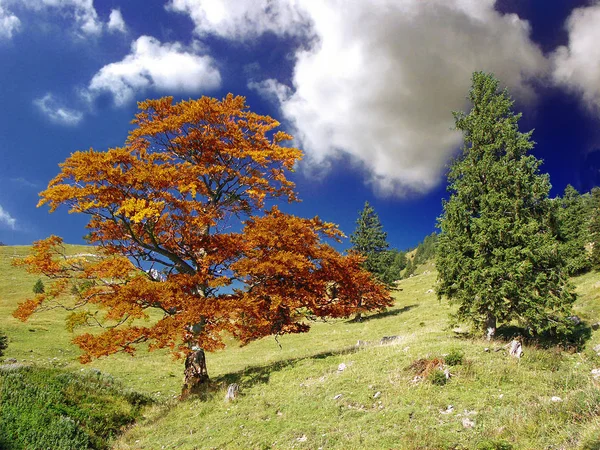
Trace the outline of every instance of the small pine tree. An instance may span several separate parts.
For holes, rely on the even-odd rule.
[[[357,226],[350,238],[354,250],[366,257],[364,264],[365,269],[381,279],[386,269],[387,253],[389,246],[387,239],[387,233],[383,231],[383,227],[378,216],[375,211],[366,201],[364,208],[361,212],[356,222]]]
[[[464,133],[463,153],[451,166],[448,177],[451,197],[443,206],[445,211],[439,220],[440,235],[437,248],[438,294],[458,304],[457,318],[471,323],[475,328],[488,331],[488,338],[494,335],[498,322],[509,322],[515,318],[533,334],[547,330],[566,331],[569,326],[568,317],[575,295],[569,285],[556,235],[553,205],[548,198],[550,186],[548,176],[539,174],[540,161],[528,153],[534,146],[530,133],[521,133],[517,127],[521,115],[513,112],[513,102],[506,90],[500,92],[498,80],[494,76],[478,72],[473,74],[473,84],[469,96],[473,109],[468,113],[454,113],[457,129]]]
[[[0,331],[0,356],[1,358],[4,354],[4,350],[8,347],[8,338],[4,333]]]
[[[41,279],[38,279],[34,285],[33,288],[33,292],[36,294],[40,294],[44,293],[45,289],[44,283],[43,283]]]

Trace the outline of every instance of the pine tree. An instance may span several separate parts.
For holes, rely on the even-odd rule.
[[[364,264],[364,268],[381,279],[382,276],[386,269],[386,252],[389,247],[387,240],[387,233],[383,231],[383,227],[378,216],[375,211],[367,201],[364,208],[360,213],[359,217],[356,222],[357,226],[350,238],[354,250],[366,257]]]
[[[4,333],[0,331],[0,356],[1,358],[4,354],[4,350],[8,347],[8,338]]]
[[[585,200],[577,190],[569,184],[565,189],[563,196],[559,200],[558,216],[559,237],[562,243],[561,248],[566,265],[566,269],[569,275],[574,275],[583,273],[587,271],[591,268],[591,261],[585,246],[589,239],[589,234],[587,224],[588,220]]]
[[[33,292],[36,294],[40,294],[44,293],[45,289],[44,283],[43,283],[41,279],[38,279],[34,285],[33,288]]]
[[[591,190],[591,196],[589,200],[589,237],[592,244],[591,265],[596,270],[600,270],[600,188],[596,187]]]
[[[497,324],[517,320],[533,334],[549,330],[564,332],[569,325],[568,315],[575,296],[568,282],[556,235],[553,207],[548,197],[550,186],[548,176],[539,174],[540,161],[528,153],[534,146],[531,133],[519,133],[518,124],[521,115],[513,112],[513,102],[506,90],[500,92],[498,80],[492,75],[476,72],[473,76],[473,84],[468,97],[472,104],[472,110],[467,114],[460,112],[454,113],[456,128],[464,133],[464,151],[451,166],[448,177],[450,198],[444,205],[444,210],[438,225],[441,230],[437,248],[438,294],[458,304],[457,319],[469,322],[480,330],[487,330],[489,339],[495,333]]]

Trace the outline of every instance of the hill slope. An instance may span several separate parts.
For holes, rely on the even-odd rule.
[[[116,448],[129,449],[148,448],[462,448],[600,448],[600,390],[590,371],[600,367],[600,357],[591,349],[600,343],[600,331],[593,331],[579,353],[527,346],[521,361],[507,356],[503,342],[487,343],[452,331],[448,324],[449,306],[429,291],[435,282],[435,271],[429,271],[401,282],[394,308],[359,323],[346,321],[316,322],[308,334],[279,337],[281,346],[271,337],[238,349],[234,344],[224,351],[208,355],[208,368],[214,384],[204,397],[182,402],[174,401],[181,384],[182,363],[161,352],[140,352],[137,358],[121,355],[94,362],[91,366],[119,378],[128,387],[150,394],[161,403],[147,411],[144,418],[117,441]],[[69,336],[62,325],[60,310],[40,315],[24,325],[7,316],[19,299],[29,294],[35,280],[8,266],[9,257],[26,249],[0,247],[0,270],[11,279],[0,281],[0,326],[12,339],[5,356],[81,370],[76,360],[78,351],[69,344]],[[587,324],[600,320],[599,274],[588,274],[574,280],[580,295],[575,311]],[[452,375],[447,382],[419,370],[449,355],[464,354],[462,363],[447,367]],[[240,384],[240,396],[233,402],[224,402],[226,386],[233,382]],[[383,336],[400,336],[388,344],[380,345]],[[357,340],[371,342],[356,348]]]

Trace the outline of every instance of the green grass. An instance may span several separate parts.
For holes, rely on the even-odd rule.
[[[182,364],[163,352],[140,352],[136,358],[120,355],[97,361],[83,368],[86,374],[91,366],[112,375],[129,388],[151,395],[158,403],[145,411],[143,418],[116,441],[116,449],[207,448],[328,448],[485,449],[600,448],[600,388],[591,376],[591,369],[600,367],[600,359],[591,348],[600,343],[600,331],[594,331],[579,352],[528,345],[521,361],[508,357],[501,342],[487,343],[450,328],[447,316],[452,308],[428,291],[433,288],[436,274],[431,266],[399,284],[402,290],[394,293],[396,305],[387,312],[358,323],[344,320],[314,323],[308,334],[279,337],[280,347],[274,338],[266,338],[240,348],[233,343],[227,350],[207,355],[208,367],[213,383],[204,396],[181,402],[175,400],[182,383]],[[0,248],[0,269],[14,280],[0,280],[0,328],[8,334],[10,341],[6,357],[81,370],[76,360],[79,351],[71,346],[59,310],[41,314],[24,325],[6,316],[38,280],[7,266],[8,257],[22,248]],[[590,273],[574,280],[580,295],[575,307],[576,314],[589,324],[600,320],[600,274]],[[444,384],[434,384],[427,377],[417,382],[411,364],[417,360],[450,357],[463,354],[461,363],[450,366],[451,378]],[[240,396],[233,402],[224,402],[227,385],[233,382],[240,384]],[[389,345],[378,345],[382,336],[401,336]],[[355,348],[356,340],[371,341],[371,345]],[[342,362],[347,369],[337,371]],[[475,424],[468,429],[462,422]]]

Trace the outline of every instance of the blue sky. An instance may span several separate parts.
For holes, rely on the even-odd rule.
[[[415,245],[435,228],[445,190],[445,166],[460,148],[461,135],[452,130],[452,110],[464,109],[473,70],[493,71],[512,93],[523,115],[522,130],[534,129],[535,155],[545,161],[541,170],[550,174],[555,196],[569,183],[584,192],[600,182],[600,1],[562,0],[321,0],[100,0],[0,0],[0,227],[0,242],[23,245],[52,234],[62,235],[68,243],[82,243],[87,218],[37,207],[38,194],[58,172],[58,164],[75,151],[91,148],[99,150],[123,144],[138,101],[172,94],[178,100],[208,95],[220,98],[229,92],[246,96],[251,109],[277,118],[305,152],[305,159],[293,177],[302,202],[283,209],[304,217],[316,216],[337,223],[348,236],[366,199],[375,207],[394,247],[404,249]]]

